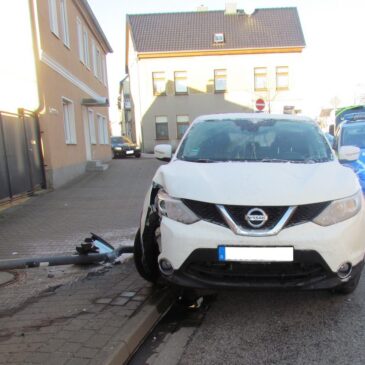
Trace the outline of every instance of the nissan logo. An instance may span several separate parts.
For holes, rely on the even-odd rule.
[[[254,228],[259,228],[261,227],[267,222],[268,218],[267,214],[261,209],[259,208],[251,208],[245,216],[245,219],[250,226]]]

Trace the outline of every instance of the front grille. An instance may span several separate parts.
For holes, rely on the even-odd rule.
[[[299,205],[290,219],[287,223],[286,227],[308,222],[311,221],[323,211],[330,203],[331,202],[320,202],[322,203],[318,203],[303,205]]]
[[[323,279],[326,275],[325,269],[318,263],[301,263],[297,262],[285,263],[257,263],[223,262],[214,261],[210,262],[197,262],[189,264],[186,269],[186,273],[204,280],[210,280],[228,283],[248,283],[260,285],[261,284],[278,284],[291,283],[293,284],[318,279]]]
[[[276,226],[276,225],[283,216],[289,207],[287,206],[278,206],[274,207],[270,206],[250,206],[224,205],[225,208],[237,225],[247,229],[254,229],[245,221],[245,216],[251,208],[262,208],[268,216],[268,221],[261,227],[258,229],[271,229]],[[197,201],[193,200],[183,199],[184,204],[196,214],[200,219],[227,227],[227,225],[220,212],[215,204]],[[289,220],[284,228],[311,221],[325,209],[331,202],[322,202],[320,203],[309,204],[303,205],[299,205],[292,216]]]
[[[215,204],[202,202],[191,200],[183,199],[184,204],[196,214],[200,219],[227,227],[227,225],[224,220],[222,216],[218,210]]]
[[[246,214],[254,207],[250,206],[238,206],[226,205],[225,207],[227,211],[233,219],[237,225],[247,229],[253,229],[253,227],[248,224],[245,218]],[[261,209],[267,214],[268,218],[264,225],[259,228],[261,229],[270,229],[276,226],[276,225],[285,213],[289,207],[278,207],[258,207]]]

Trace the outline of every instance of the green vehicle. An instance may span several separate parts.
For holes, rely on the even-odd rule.
[[[338,128],[339,124],[346,120],[352,119],[355,113],[356,114],[361,113],[365,113],[365,105],[356,105],[352,106],[349,106],[340,108],[336,110],[335,119],[336,130]]]

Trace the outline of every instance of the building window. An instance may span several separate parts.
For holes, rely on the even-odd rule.
[[[266,91],[267,89],[267,68],[265,67],[259,67],[254,69],[254,87],[255,91]]]
[[[93,72],[95,77],[97,77],[97,62],[96,47],[94,39],[92,39],[92,52],[93,68]]]
[[[168,120],[166,116],[157,116],[155,120],[156,128],[156,138],[157,140],[162,139],[167,140],[169,139],[168,128]]]
[[[66,4],[66,0],[62,0],[60,1],[61,19],[62,31],[63,39],[63,43],[68,47],[70,47],[70,42],[68,25],[67,8]]]
[[[153,83],[153,94],[156,95],[166,95],[166,88],[165,73],[163,72],[154,72],[152,73]]]
[[[107,86],[107,74],[106,63],[106,59],[104,55],[102,58],[102,80],[104,85]]]
[[[215,33],[214,36],[214,43],[224,43],[224,33]]]
[[[186,94],[188,93],[187,76],[187,72],[185,71],[178,71],[174,73],[175,87],[175,94]]]
[[[86,29],[84,27],[83,32],[83,46],[84,60],[84,64],[89,68],[90,68],[90,64],[89,47],[88,34]]]
[[[58,37],[59,37],[58,18],[57,9],[56,0],[48,0],[49,8],[50,27],[51,31]]]
[[[83,36],[83,32],[81,20],[78,17],[77,20],[77,27],[78,41],[79,57],[81,62],[84,63],[85,63],[85,58],[84,60],[85,52],[84,54]]]
[[[227,79],[226,76],[226,70],[224,69],[220,69],[218,70],[214,70],[214,86],[215,92],[225,92],[226,90]]]
[[[93,64],[93,68],[94,76],[101,81],[103,81],[103,69],[102,58],[101,54],[100,49],[96,47],[95,42],[96,41],[92,40],[92,52]]]
[[[178,115],[177,118],[177,139],[181,139],[185,133],[189,126],[189,116],[185,115]]]
[[[97,115],[98,128],[99,140],[99,144],[109,144],[109,140],[108,127],[107,121],[105,116],[98,114]]]
[[[74,107],[72,101],[66,98],[62,98],[62,102],[63,114],[64,123],[65,143],[68,144],[77,144],[76,137],[75,119],[74,112]]]
[[[97,143],[96,138],[95,122],[94,118],[94,114],[93,110],[89,109],[88,112],[88,121],[90,140],[91,144],[95,144],[94,145]]]
[[[280,67],[276,67],[276,89],[279,90],[288,90],[289,88],[289,68],[286,66],[278,66]]]

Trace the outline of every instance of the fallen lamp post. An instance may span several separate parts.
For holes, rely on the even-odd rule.
[[[67,265],[82,265],[105,262],[114,263],[118,257],[126,253],[133,253],[134,249],[133,246],[123,246],[115,248],[102,238],[91,232],[91,237],[86,238],[82,244],[76,247],[77,254],[71,255],[50,256],[16,259],[0,260],[0,270],[4,270],[26,268],[37,267],[48,262],[48,266]]]

